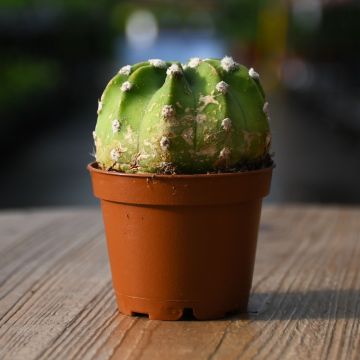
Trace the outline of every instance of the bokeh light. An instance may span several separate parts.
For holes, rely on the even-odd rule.
[[[151,46],[155,41],[158,35],[158,25],[155,17],[153,13],[149,11],[145,10],[137,10],[128,17],[126,24],[126,38],[131,47],[138,48],[147,48]]]

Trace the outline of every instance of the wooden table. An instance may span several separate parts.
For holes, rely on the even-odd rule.
[[[118,313],[112,290],[100,211],[91,209],[54,209],[27,211],[2,212],[0,216],[0,359],[16,360],[47,359],[263,359],[360,359],[360,208],[305,206],[266,206],[263,211],[253,289],[248,313],[216,321],[187,321],[171,322],[151,321],[144,317],[127,317]]]

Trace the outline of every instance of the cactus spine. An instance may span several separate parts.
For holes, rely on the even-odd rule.
[[[228,56],[220,60],[192,58],[186,66],[176,62],[165,62],[159,59],[154,59],[131,66],[127,65],[121,68],[117,75],[109,82],[99,102],[97,123],[94,136],[96,148],[96,160],[101,168],[133,173],[202,173],[219,170],[226,171],[239,168],[245,163],[258,162],[268,155],[271,137],[268,120],[268,104],[259,81],[259,76],[255,71],[235,62]]]

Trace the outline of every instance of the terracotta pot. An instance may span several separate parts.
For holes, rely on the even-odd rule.
[[[272,172],[272,168],[240,173],[180,175],[125,174],[98,170],[95,164],[89,164],[88,169],[91,173],[94,193],[101,201],[114,287],[119,309],[123,314],[132,315],[139,313],[148,314],[150,319],[176,320],[182,317],[184,311],[192,311],[196,319],[211,319],[223,317],[228,312],[237,310],[246,311],[252,279],[262,199],[269,192]]]

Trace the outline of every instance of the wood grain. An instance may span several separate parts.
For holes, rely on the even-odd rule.
[[[117,312],[112,289],[100,212],[96,210],[72,209],[11,212],[0,212],[0,359],[230,359],[360,359],[360,209],[347,207],[293,206],[266,206],[263,212],[253,288],[248,314],[236,315],[220,321],[191,321],[169,322],[151,321],[143,317],[126,317]]]

